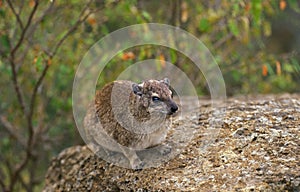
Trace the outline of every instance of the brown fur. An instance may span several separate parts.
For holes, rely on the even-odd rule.
[[[101,90],[96,92],[95,101],[95,105],[90,107],[85,118],[84,122],[87,132],[87,136],[96,143],[109,150],[122,152],[129,160],[132,168],[137,169],[141,168],[143,164],[137,156],[134,150],[140,150],[161,144],[165,139],[167,134],[170,115],[177,110],[177,106],[172,99],[172,93],[169,88],[169,81],[166,79],[160,81],[156,80],[148,80],[139,85],[129,81],[115,81],[104,86]],[[153,101],[153,97],[158,97],[160,101]]]

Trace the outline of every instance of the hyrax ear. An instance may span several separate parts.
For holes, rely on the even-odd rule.
[[[165,79],[161,80],[161,82],[167,84],[165,85],[170,86],[170,80],[167,78],[163,78]]]
[[[132,89],[134,93],[135,94],[141,96],[142,94],[142,86],[136,83],[133,83],[132,85]]]

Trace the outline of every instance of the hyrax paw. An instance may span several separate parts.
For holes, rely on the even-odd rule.
[[[143,167],[145,166],[145,163],[144,162],[140,160],[137,160],[131,165],[132,169],[136,170],[140,170],[144,168]]]
[[[161,145],[159,149],[159,153],[162,155],[166,155],[170,153],[172,151],[172,147],[171,147],[167,145]]]
[[[105,150],[106,155],[107,157],[111,157],[117,154],[117,152],[109,150]]]

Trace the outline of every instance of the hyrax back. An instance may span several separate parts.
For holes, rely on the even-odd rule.
[[[134,150],[140,150],[161,144],[166,139],[169,123],[170,114],[171,115],[176,112],[178,108],[176,104],[172,99],[172,92],[169,87],[169,81],[166,77],[164,80],[147,80],[140,84],[123,80],[115,81],[104,86],[101,90],[96,92],[95,101],[94,105],[88,111],[84,121],[85,126],[87,130],[87,136],[95,143],[109,150],[122,152],[129,160],[132,168],[136,169],[140,168],[143,164],[137,156]]]

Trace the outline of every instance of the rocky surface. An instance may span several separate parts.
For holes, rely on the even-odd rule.
[[[181,104],[189,109],[190,113],[174,119],[173,127],[168,138],[168,143],[173,143],[173,147],[182,150],[176,156],[158,167],[139,170],[132,170],[115,166],[101,159],[90,151],[87,146],[76,146],[66,149],[53,159],[46,176],[44,191],[300,191],[300,95],[287,95],[274,95],[250,97],[237,97],[227,99],[226,103],[217,103],[217,108],[212,107],[210,100],[201,99],[200,108],[195,108],[193,99],[185,99]],[[215,111],[225,112],[225,117],[216,121]],[[187,135],[188,139],[183,138],[184,133],[192,133]],[[184,140],[175,142],[179,138]]]

